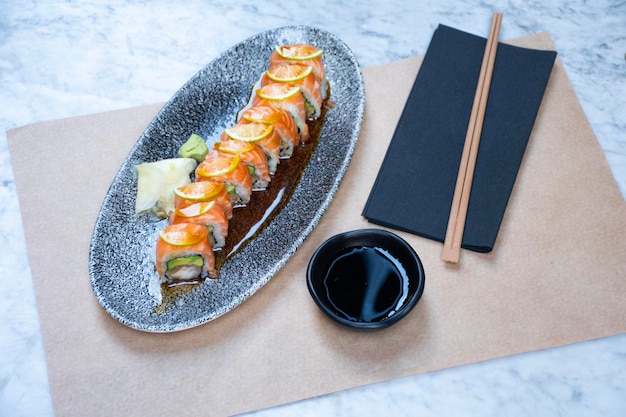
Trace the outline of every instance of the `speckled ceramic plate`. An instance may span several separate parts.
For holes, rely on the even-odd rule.
[[[257,35],[229,49],[201,70],[181,88],[163,108],[142,134],[124,162],[105,197],[92,237],[89,264],[91,282],[97,299],[110,315],[128,327],[151,332],[171,332],[198,326],[225,314],[251,296],[272,278],[290,258],[317,224],[333,197],[347,168],[359,135],[364,108],[364,86],[360,68],[350,49],[333,34],[312,27],[295,26],[276,29]],[[219,280],[208,280],[164,306],[154,266],[154,245],[158,230],[164,227],[164,223],[150,220],[148,216],[135,216],[134,209],[136,191],[135,164],[175,157],[178,149],[192,132],[207,138],[215,137],[233,122],[237,112],[248,100],[252,87],[267,66],[269,57],[275,44],[310,43],[324,50],[324,60],[331,89],[331,100],[337,106],[327,112],[319,137],[319,141],[291,197],[283,207],[264,227],[260,233],[223,264]]]

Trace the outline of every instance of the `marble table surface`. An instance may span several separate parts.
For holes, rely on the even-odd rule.
[[[0,416],[54,416],[47,378],[44,352],[16,191],[5,130],[37,122],[165,101],[191,76],[222,51],[252,35],[281,25],[302,24],[321,27],[338,35],[350,46],[362,66],[371,66],[425,53],[434,29],[440,23],[486,37],[493,11],[504,13],[501,40],[549,31],[586,115],[606,155],[622,194],[626,196],[626,3],[622,0],[512,0],[487,2],[466,0],[430,0],[415,2],[397,0],[284,2],[263,0],[170,2],[137,0],[82,1],[0,0],[0,327]],[[432,415],[509,415],[626,416],[626,334],[612,337],[403,378],[252,413],[257,416]]]

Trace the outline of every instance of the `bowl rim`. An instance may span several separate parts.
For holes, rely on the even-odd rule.
[[[326,316],[336,323],[352,329],[365,330],[372,330],[388,328],[402,319],[415,307],[423,295],[425,284],[425,273],[423,265],[419,256],[410,244],[401,237],[394,233],[385,229],[373,228],[364,228],[346,231],[336,234],[328,238],[316,248],[310,259],[307,267],[306,276],[307,285],[309,292],[315,303]],[[391,239],[400,245],[401,249],[407,252],[409,256],[415,260],[418,272],[417,276],[409,276],[409,280],[417,280],[417,288],[413,296],[403,307],[390,317],[379,321],[352,321],[335,314],[333,310],[323,302],[315,289],[313,277],[313,268],[323,250],[328,246],[341,239],[350,240],[367,237],[368,236],[376,236]],[[358,244],[353,247],[362,246],[368,245]]]

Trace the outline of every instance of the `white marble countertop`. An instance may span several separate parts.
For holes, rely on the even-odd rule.
[[[0,0],[0,266],[0,416],[53,416],[33,288],[5,130],[32,123],[165,101],[191,76],[222,51],[252,35],[281,25],[306,24],[334,32],[351,47],[363,67],[423,54],[438,23],[486,36],[493,11],[504,12],[501,40],[549,30],[583,108],[606,155],[622,193],[626,196],[626,4],[621,0],[559,0],[515,0],[483,2],[456,0],[433,0],[414,2],[397,0],[284,2],[263,0],[170,2],[164,1],[86,1]],[[253,413],[260,416],[427,415],[509,415],[626,416],[626,334],[612,337],[399,379]]]

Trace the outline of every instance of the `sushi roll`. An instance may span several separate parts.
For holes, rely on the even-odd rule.
[[[224,137],[214,145],[214,149],[228,155],[239,155],[241,160],[248,168],[252,177],[252,187],[253,191],[265,190],[271,180],[270,171],[268,165],[268,161],[262,148],[255,143],[232,139],[225,134]]]
[[[287,45],[277,46],[270,56],[269,63],[269,68],[283,64],[291,64],[311,67],[314,74],[320,85],[320,92],[324,101],[328,95],[328,82],[326,76],[325,67],[323,61],[323,51],[311,45],[305,44],[295,44],[293,45]]]
[[[204,159],[198,166],[195,171],[197,182],[208,181],[221,182],[225,185],[234,207],[244,206],[250,201],[252,190],[252,178],[245,164],[241,162],[239,155],[228,156],[215,150],[211,150]]]
[[[175,209],[182,209],[196,203],[213,201],[217,204],[221,206],[228,220],[232,219],[233,211],[233,207],[231,198],[228,193],[224,184],[220,182],[204,181],[200,182],[194,182],[178,188],[174,190],[175,198],[174,205]]]
[[[139,214],[150,211],[168,220],[168,225],[160,231],[156,243],[156,259],[155,268],[162,283],[182,284],[208,278],[219,278],[214,251],[225,248],[234,207],[244,206],[250,202],[252,192],[267,188],[282,159],[291,157],[296,146],[309,140],[309,122],[320,118],[328,101],[330,90],[322,58],[323,51],[311,45],[297,44],[277,46],[271,55],[267,69],[259,79],[247,104],[236,114],[236,124],[224,130],[219,140],[210,151],[200,136],[193,133],[178,152],[181,157],[137,166],[138,190],[135,213]],[[191,182],[191,173],[195,173],[195,182]]]
[[[238,123],[260,123],[268,125],[272,125],[274,129],[281,139],[280,152],[280,158],[286,158],[291,157],[293,153],[293,149],[300,144],[300,138],[297,127],[290,115],[280,108],[269,106],[254,106],[247,109],[241,113],[241,117]]]
[[[267,159],[268,167],[271,174],[275,173],[280,160],[281,141],[280,137],[271,125],[267,125],[259,123],[238,123],[224,130],[222,140],[230,139],[257,144],[263,151]]]
[[[169,224],[188,223],[194,223],[203,225],[207,227],[209,232],[208,236],[211,242],[211,246],[215,251],[224,247],[228,233],[228,220],[223,208],[213,200],[206,202],[198,202],[183,208],[177,208],[172,214],[169,219]]]
[[[306,106],[300,87],[286,83],[271,83],[263,86],[255,91],[255,95],[251,102],[251,107],[268,105],[282,109],[288,113],[293,119],[298,129],[299,134],[302,141],[307,141],[309,136],[309,132],[307,123]]]
[[[321,87],[320,83],[316,78],[310,66],[301,66],[296,64],[284,63],[269,68],[261,79],[261,87],[271,83],[287,83],[300,87],[300,91],[305,100],[306,115],[308,119],[317,119],[321,116],[323,101],[321,94]]]
[[[159,232],[159,236],[156,245],[156,270],[162,282],[168,282],[172,283],[190,281],[207,278],[218,278],[218,273],[215,267],[215,256],[208,235],[207,227],[199,224],[189,223],[179,223],[173,225],[169,225]]]

